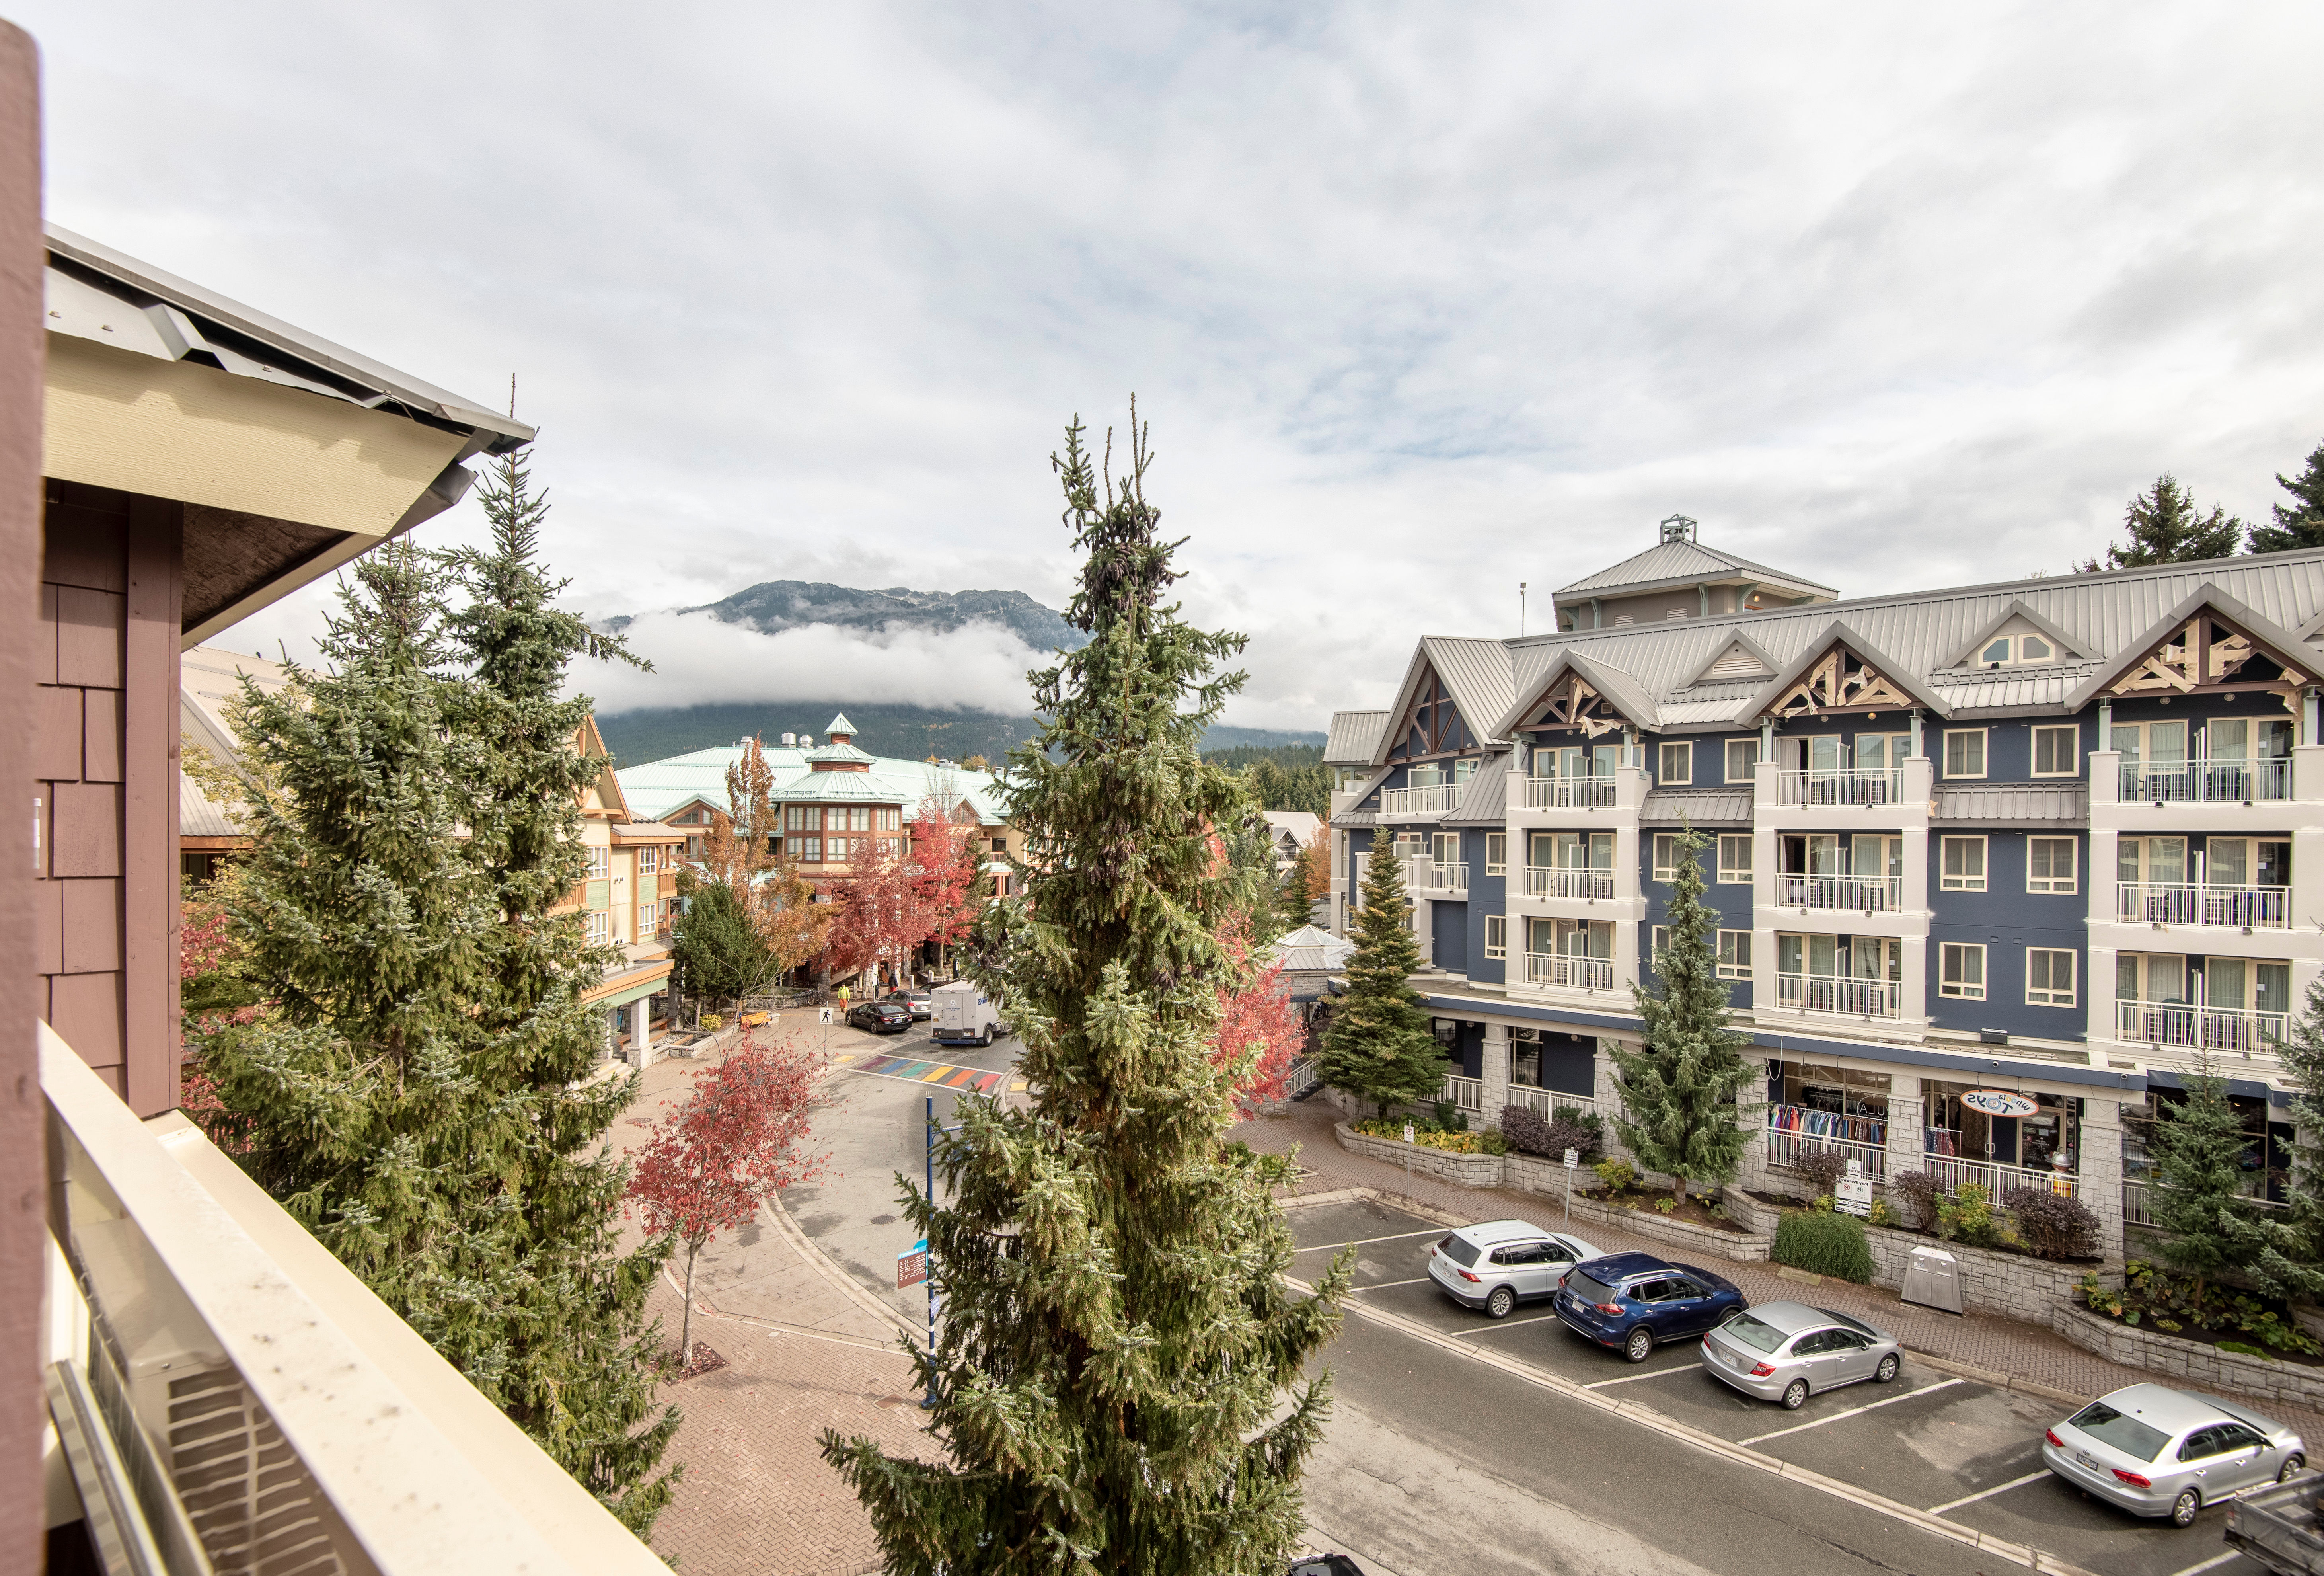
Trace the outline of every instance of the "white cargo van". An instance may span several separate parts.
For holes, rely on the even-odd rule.
[[[989,1046],[1001,1031],[998,1013],[989,997],[975,985],[967,981],[955,981],[932,989],[934,1011],[932,1037],[937,1043]]]

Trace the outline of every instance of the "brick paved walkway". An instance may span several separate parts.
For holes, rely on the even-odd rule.
[[[1828,1279],[1812,1288],[1779,1277],[1773,1264],[1718,1260],[1709,1265],[1733,1281],[1752,1301],[1801,1300],[1858,1315],[1895,1334],[1907,1349],[2024,1387],[2089,1398],[2156,1376],[2107,1361],[2043,1326],[1978,1313],[1954,1315],[1903,1303],[1895,1291]],[[1333,1128],[1341,1113],[1318,1099],[1293,1104],[1284,1115],[1247,1119],[1231,1132],[1255,1150],[1286,1154],[1296,1144],[1304,1173],[1294,1191],[1312,1194],[1361,1186],[1470,1220],[1514,1217],[1549,1221],[1557,1201],[1537,1193],[1463,1187],[1349,1152],[1340,1145]],[[1611,1252],[1641,1251],[1665,1256],[1686,1251],[1594,1223],[1585,1229],[1590,1241]],[[2271,1404],[2270,1414],[2298,1426],[2308,1438],[2324,1438],[2324,1417]]]

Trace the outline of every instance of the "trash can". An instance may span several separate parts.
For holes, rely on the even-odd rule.
[[[1911,1252],[1904,1275],[1901,1293],[1902,1300],[1958,1313],[1962,1312],[1962,1295],[1958,1261],[1950,1252],[1929,1247],[1917,1247]]]

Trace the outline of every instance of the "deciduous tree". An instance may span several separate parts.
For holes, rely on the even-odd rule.
[[[1283,963],[1252,945],[1246,922],[1231,916],[1220,936],[1231,973],[1219,987],[1219,1028],[1213,1043],[1213,1058],[1231,1072],[1238,1114],[1247,1116],[1286,1098],[1287,1071],[1305,1043],[1305,1027],[1282,981]]]
[[[932,793],[922,800],[911,826],[912,858],[918,866],[928,926],[927,940],[937,943],[941,966],[943,950],[961,942],[969,934],[991,885],[982,871],[983,858],[979,845],[978,826],[954,801]]]
[[[1377,832],[1365,867],[1354,944],[1346,969],[1349,987],[1323,1035],[1319,1072],[1327,1083],[1373,1102],[1384,1117],[1396,1105],[1434,1097],[1443,1085],[1446,1061],[1433,1034],[1423,999],[1409,983],[1420,965],[1400,861],[1396,856],[1392,839]]]

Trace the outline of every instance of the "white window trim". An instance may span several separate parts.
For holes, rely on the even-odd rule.
[[[1502,831],[1485,833],[1486,874],[1489,876],[1506,876],[1507,863],[1508,832]],[[1494,858],[1497,846],[1499,853],[1499,858]]]
[[[1650,833],[1649,856],[1652,867],[1652,879],[1661,884],[1675,881],[1677,865],[1663,866],[1660,858],[1665,839],[1668,839],[1674,850],[1683,834],[1666,833]]]
[[[1657,782],[1665,785],[1692,785],[1692,769],[1694,749],[1692,740],[1679,741],[1660,741],[1657,746]],[[1665,765],[1671,751],[1683,752],[1687,769],[1684,775],[1667,774]]]
[[[1944,730],[1944,749],[1941,760],[1946,778],[1955,780],[1983,780],[1988,775],[1990,762],[1990,728],[1961,728]],[[1974,736],[1978,738],[1979,769],[1974,772],[1955,773],[1950,769],[1952,751],[1951,741],[1956,737],[1965,737]]]
[[[1485,921],[1484,956],[1489,960],[1505,960],[1507,956],[1507,917],[1502,915],[1487,915]],[[1497,933],[1501,937],[1498,946],[1494,939]]]
[[[1751,834],[1720,834],[1717,853],[1717,883],[1729,885],[1752,885],[1755,879],[1754,868],[1748,867],[1730,867],[1726,863],[1725,853],[1729,839],[1740,843],[1747,854],[1750,854],[1756,866],[1756,843]]]
[[[1738,965],[1729,965],[1721,961],[1715,963],[1715,975],[1720,979],[1748,981],[1753,978],[1753,964],[1748,961]],[[1754,932],[1720,930],[1718,933],[1719,944],[1717,956],[1723,957],[1727,950],[1723,944],[1728,936],[1738,936],[1744,940],[1745,945],[1742,950],[1748,958],[1752,949],[1749,944]]]
[[[1755,779],[1759,741],[1756,739],[1731,739],[1726,741],[1722,753],[1724,781],[1728,783],[1749,783]],[[1748,748],[1751,756],[1751,763],[1738,778],[1733,772],[1733,754],[1738,746]]]
[[[1987,999],[1989,982],[1987,948],[1982,943],[1941,942],[1939,948],[1939,995],[1945,998],[1981,1001]],[[1973,950],[1978,955],[1978,982],[1974,987],[1965,983],[1948,984],[1943,978],[1945,954],[1957,950],[1964,953]]]
[[[1650,926],[1649,945],[1649,958],[1658,956],[1667,950],[1670,929],[1667,925]]]
[[[2079,839],[2070,837],[2029,836],[2027,839],[2026,876],[2026,890],[2029,895],[2078,895],[2080,862]],[[2066,878],[2061,885],[2057,877],[2038,878],[2034,875],[2033,845],[2036,842],[2065,843],[2073,854],[2074,875]],[[2037,885],[2037,879],[2044,883]]]
[[[1983,834],[1960,836],[1943,835],[1940,837],[1939,863],[1940,891],[1983,893],[1989,890],[1990,876],[1990,839]],[[1971,885],[1968,876],[1952,876],[1945,874],[1945,849],[1951,844],[1972,842],[1980,845],[1979,874]]]
[[[2079,955],[2070,949],[2029,948],[2027,951],[2025,1004],[2072,1009],[2078,1006],[2080,965]],[[2062,992],[2054,987],[2037,989],[2032,983],[2033,969],[2032,958],[2036,952],[2064,956],[2068,960],[2069,976],[2072,982]]]
[[[2029,741],[2029,774],[2035,778],[2074,778],[2080,776],[2080,728],[2073,725],[2036,725],[2031,731]],[[2065,770],[2042,771],[2039,766],[2040,736],[2045,732],[2068,734],[2072,740],[2071,763]]]

